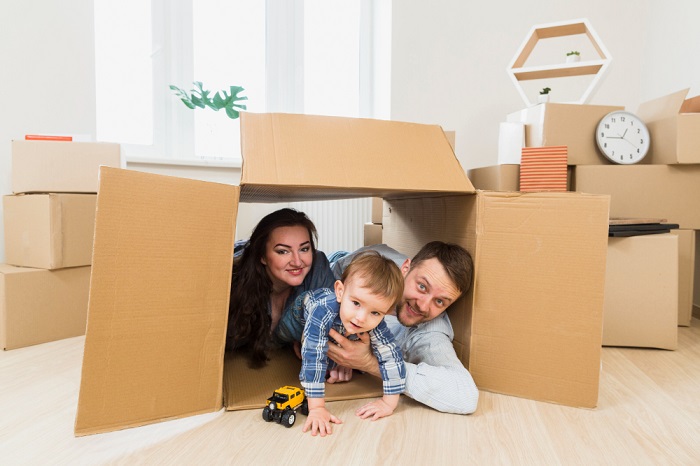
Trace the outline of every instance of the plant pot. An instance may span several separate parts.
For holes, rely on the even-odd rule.
[[[538,103],[544,103],[549,102],[550,98],[550,95],[548,94],[539,94],[538,97]]]
[[[580,60],[580,55],[569,55],[567,56],[566,57],[566,63],[572,63],[579,62]]]

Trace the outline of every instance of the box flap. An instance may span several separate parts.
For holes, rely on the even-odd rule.
[[[101,166],[95,225],[94,250],[82,375],[75,429],[77,435],[102,432],[221,409],[223,360],[230,288],[235,225],[238,203],[238,187],[150,174]]]
[[[473,188],[455,155],[444,132],[439,126],[379,120],[292,114],[259,114],[243,112],[241,116],[241,138],[243,162],[241,181],[241,201],[260,201],[322,199],[377,196],[386,198],[408,193],[452,192],[456,193],[473,192]]]
[[[644,121],[648,122],[672,117],[678,115],[680,112],[689,89],[685,89],[641,104],[636,114]]]
[[[684,101],[681,107],[680,114],[688,113],[700,113],[700,96],[695,96]]]

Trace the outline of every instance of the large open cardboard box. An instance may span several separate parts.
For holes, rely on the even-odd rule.
[[[593,407],[597,404],[602,334],[602,314],[609,203],[608,196],[573,193],[502,193],[476,192],[460,166],[440,126],[372,120],[296,115],[243,113],[241,119],[243,170],[240,187],[174,178],[111,168],[101,169],[97,209],[91,287],[82,376],[75,432],[80,436],[217,410],[262,407],[271,390],[298,376],[298,362],[280,364],[276,357],[264,372],[250,370],[240,357],[224,355],[234,233],[238,203],[366,197],[384,197],[384,242],[411,256],[429,239],[459,242],[473,254],[476,269],[473,289],[449,310],[455,332],[455,348],[481,389],[574,406]],[[330,399],[354,398],[379,394],[377,381],[361,377],[328,393]]]
[[[657,164],[696,164],[700,163],[700,110],[700,95],[686,100],[689,89],[685,89],[644,103],[639,107],[637,113],[647,125],[650,133],[651,147],[649,155],[650,163]]]

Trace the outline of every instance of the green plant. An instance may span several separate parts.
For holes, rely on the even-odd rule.
[[[580,52],[578,51],[571,51],[567,53],[566,56],[570,56],[574,55],[579,56],[580,54]]]
[[[551,90],[552,89],[548,87],[544,87],[539,93],[542,95],[544,95],[549,94],[549,93]]]
[[[169,87],[181,100],[187,107],[191,109],[208,107],[215,111],[224,109],[228,117],[236,120],[239,116],[239,109],[246,110],[247,106],[236,102],[248,100],[248,97],[239,95],[245,88],[238,86],[230,86],[229,91],[223,90],[218,91],[211,96],[211,91],[204,89],[202,82],[196,81],[193,88],[189,94],[185,91],[177,86],[171,85]]]

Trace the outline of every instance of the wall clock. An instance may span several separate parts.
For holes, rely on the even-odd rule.
[[[634,164],[641,161],[648,153],[650,146],[650,134],[645,124],[638,116],[626,111],[614,111],[604,116],[598,124],[595,137],[598,148],[607,159],[618,164]]]

